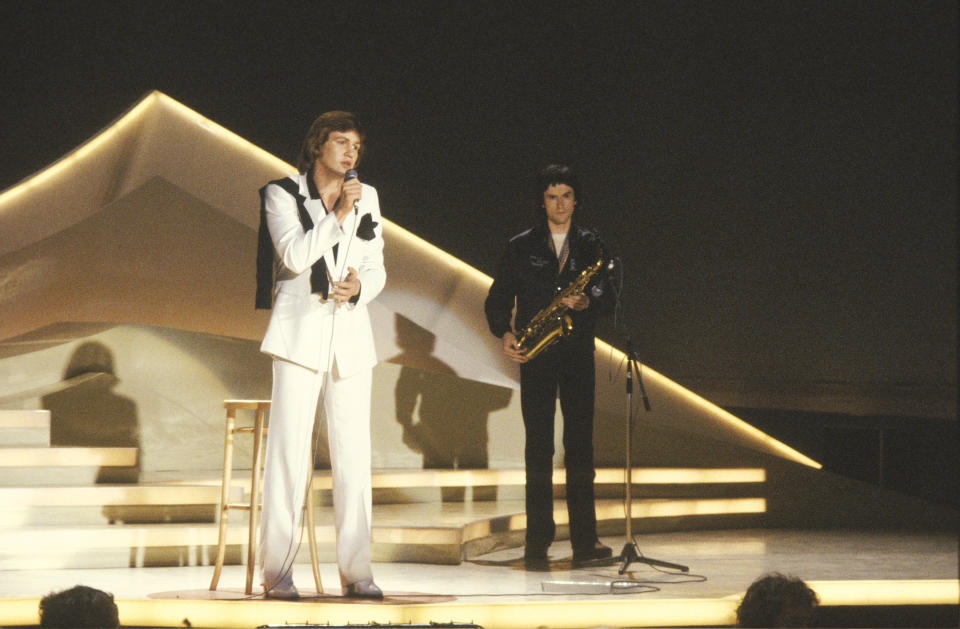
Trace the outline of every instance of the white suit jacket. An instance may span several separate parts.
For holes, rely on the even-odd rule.
[[[378,296],[385,284],[386,275],[383,260],[382,222],[376,189],[364,184],[356,212],[350,214],[340,227],[334,213],[326,214],[321,199],[310,199],[306,173],[289,177],[297,183],[304,205],[314,224],[312,229],[305,231],[299,218],[296,198],[276,183],[267,184],[263,193],[265,218],[278,262],[272,313],[260,350],[274,357],[290,361],[315,370],[328,370],[335,363],[339,374],[345,377],[374,366],[377,362],[371,325],[366,304]],[[311,293],[311,267],[323,255],[330,278],[334,282],[347,277],[347,267],[355,267],[362,291],[356,304],[348,303],[337,307],[332,300],[324,303],[320,295]],[[368,225],[374,223],[372,239],[368,228],[356,234],[363,221]],[[339,245],[335,261],[333,246]]]

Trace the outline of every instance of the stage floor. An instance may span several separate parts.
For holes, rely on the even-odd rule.
[[[731,625],[731,614],[744,590],[757,576],[773,571],[795,575],[807,581],[820,595],[823,605],[957,605],[958,547],[956,536],[947,533],[793,530],[727,530],[644,534],[636,537],[639,550],[648,557],[687,566],[690,572],[659,571],[644,563],[632,563],[622,576],[616,566],[571,570],[569,543],[558,540],[550,550],[551,570],[535,573],[522,569],[522,548],[503,549],[457,566],[408,563],[375,563],[374,577],[386,594],[385,602],[354,602],[341,598],[335,563],[320,564],[326,595],[293,603],[243,597],[244,566],[226,566],[217,593],[207,590],[213,568],[207,567],[0,571],[0,625],[29,624],[40,596],[81,583],[112,592],[119,603],[123,625],[184,626],[184,618],[193,626],[246,627],[283,623],[342,624],[433,622],[474,623],[486,627],[682,626]],[[309,563],[295,564],[295,580],[305,595],[314,588]],[[624,538],[607,537],[602,540],[617,553],[624,546]]]

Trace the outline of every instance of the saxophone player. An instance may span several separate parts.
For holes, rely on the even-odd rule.
[[[574,568],[612,555],[611,549],[601,544],[597,536],[594,497],[593,421],[594,407],[594,328],[597,317],[613,309],[613,295],[604,277],[598,276],[581,291],[566,295],[556,303],[569,315],[572,330],[534,357],[528,356],[530,348],[518,342],[521,330],[577,280],[582,271],[602,257],[605,249],[597,233],[572,221],[580,190],[576,176],[568,166],[550,165],[537,175],[535,195],[536,218],[534,226],[510,239],[484,304],[489,330],[501,340],[504,353],[520,365],[521,407],[525,431],[526,532],[524,559],[526,570],[548,570],[548,549],[555,537],[552,484],[556,398],[559,394],[563,423],[564,464],[566,469],[566,497]],[[517,332],[510,326],[513,318]]]

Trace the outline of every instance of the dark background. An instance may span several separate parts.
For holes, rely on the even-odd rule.
[[[625,278],[622,327],[607,323],[599,334],[623,349],[630,334],[644,362],[681,383],[719,378],[735,382],[920,387],[956,392],[957,8],[953,1],[670,1],[659,2],[445,2],[309,3],[133,2],[1,2],[0,189],[16,184],[94,135],[150,90],[157,89],[291,163],[311,119],[327,109],[353,109],[366,123],[369,143],[360,178],[378,187],[384,216],[491,275],[507,238],[531,222],[530,175],[548,162],[568,162],[580,172],[585,187],[576,219],[596,227],[622,260]]]

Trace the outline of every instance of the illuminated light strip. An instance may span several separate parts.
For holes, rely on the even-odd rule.
[[[297,171],[295,167],[242,137],[199,113],[184,104],[157,90],[156,95],[161,103],[170,108],[171,112],[182,117],[187,121],[193,123],[221,139],[237,146],[242,151],[266,163],[272,168],[293,173]]]
[[[242,151],[278,170],[295,172],[296,168],[174,99],[159,91],[153,91],[119,118],[93,137],[50,165],[0,194],[0,212],[4,205],[25,193],[46,183],[67,169],[86,159],[147,113],[155,106],[162,105],[169,111],[200,127],[223,140],[234,144]]]
[[[418,472],[376,473],[373,479],[374,487],[410,487],[498,485],[520,485],[525,483],[525,473],[523,469],[481,470],[438,470]],[[706,484],[729,483],[758,483],[766,481],[766,470],[758,468],[633,468],[632,473],[632,482],[646,484]],[[616,468],[601,468],[596,470],[595,484],[619,483],[623,481],[624,470]],[[563,485],[566,481],[566,469],[556,468],[553,472],[552,483]],[[329,474],[314,478],[325,488],[330,488]]]
[[[632,482],[640,484],[708,484],[731,483],[761,483],[766,481],[766,471],[760,468],[635,468],[632,471]],[[596,483],[615,483],[623,481],[624,471],[606,468],[597,470]]]
[[[640,601],[633,597],[624,597],[620,600],[583,601],[579,600],[527,600],[520,602],[487,602],[372,605],[302,601],[248,601],[240,605],[231,601],[195,601],[171,599],[117,601],[124,626],[182,626],[185,618],[194,626],[250,628],[277,623],[279,618],[295,618],[304,624],[329,625],[417,624],[446,623],[476,624],[488,629],[547,626],[554,627],[635,626],[724,626],[733,623],[736,603],[721,599],[702,600],[676,599]]]
[[[424,545],[434,547],[444,545],[461,546],[463,539],[461,528],[457,527],[444,528],[433,526],[429,526],[418,528],[386,528],[373,526],[372,531],[372,540],[374,544]],[[329,541],[334,544],[336,540],[335,530],[332,524],[325,527],[329,532]],[[461,555],[458,550],[457,555]]]
[[[499,485],[521,485],[525,483],[525,473],[523,469],[479,470],[435,470],[411,472],[379,472],[373,474],[373,487],[379,488],[432,487],[457,487]],[[761,483],[766,481],[766,471],[761,468],[633,468],[631,481],[642,484],[708,484],[731,483]],[[624,470],[615,468],[601,468],[596,470],[595,484],[617,484],[623,482]],[[328,489],[332,487],[329,473],[318,473],[313,477],[316,489]],[[558,467],[553,473],[552,483],[563,485],[566,481],[566,470]]]
[[[766,512],[766,500],[762,498],[736,498],[734,499],[646,500],[636,500],[632,502],[631,510],[633,518],[679,517],[684,516],[712,515],[755,514]],[[598,520],[623,518],[623,505],[618,503],[598,506],[597,511]]]
[[[531,600],[519,596],[516,602],[492,601],[374,605],[309,601],[298,602],[250,600],[241,604],[228,600],[193,600],[168,598],[141,600],[117,600],[121,621],[128,626],[182,627],[185,618],[194,626],[248,628],[278,623],[278,617],[295,618],[304,624],[329,625],[411,624],[450,623],[477,624],[488,629],[546,626],[556,627],[621,626],[732,626],[735,622],[735,610],[742,593],[715,599],[672,599],[640,600],[632,596],[616,596],[608,599],[580,600]],[[901,604],[957,604],[958,585],[955,580],[877,581],[848,583],[853,587],[861,584],[875,594],[878,590],[886,595],[883,600],[870,602],[866,598],[823,601],[827,605],[854,604],[895,604],[891,600],[902,600],[896,592],[908,592],[912,598]],[[33,626],[37,623],[38,597],[0,600],[0,613],[6,625]],[[829,599],[832,586],[847,587],[844,582],[811,582],[810,586]],[[207,593],[208,597],[230,593]]]
[[[114,549],[172,547],[184,547],[192,545],[216,545],[218,541],[218,530],[207,526],[177,526],[168,528],[143,525],[115,527],[78,527],[58,528],[55,535],[41,527],[30,526],[27,519],[4,515],[4,526],[10,526],[11,522],[29,525],[22,529],[6,531],[0,545],[7,561],[25,549],[39,549],[32,551],[37,555],[55,554],[63,557],[64,562],[61,567],[69,567],[69,554],[79,548]],[[434,526],[415,527],[377,525],[372,528],[372,540],[374,544],[397,544],[439,546],[444,545],[459,545],[462,541],[462,527],[452,525],[448,527]],[[227,527],[226,544],[245,544],[248,540],[249,530],[247,524],[236,524]],[[321,543],[336,543],[336,532],[332,524],[315,526],[316,539]],[[186,504],[217,504],[209,500]],[[235,492],[237,503],[242,497],[241,492]]]
[[[122,447],[4,447],[3,456],[0,460],[0,467],[69,467],[92,466],[131,466],[136,465],[138,448]]]
[[[643,365],[643,376],[651,377],[661,386],[668,389],[711,414],[730,428],[744,435],[753,440],[761,441],[784,457],[812,468],[823,469],[821,464],[770,436],[668,378],[646,365]],[[625,354],[600,339],[595,339],[597,348],[615,358],[618,364],[625,359]]]
[[[39,621],[39,598],[20,598],[12,599],[0,600],[0,618],[5,625],[12,626],[20,625],[33,627],[38,625]]]
[[[384,218],[385,227],[397,232],[396,236],[408,241],[416,248],[427,251],[438,257],[449,266],[466,274],[472,279],[486,286],[492,283],[492,278],[458,258],[427,241],[406,229]]]
[[[960,581],[954,580],[859,580],[855,581],[811,581],[807,584],[816,591],[821,600],[821,605],[835,606],[850,605],[957,605],[960,600]]]
[[[517,486],[525,484],[525,473],[523,469],[477,469],[473,470],[457,470],[377,471],[372,474],[372,487],[379,489],[426,488],[442,487]],[[633,468],[632,482],[639,484],[709,484],[732,483],[762,483],[766,481],[766,471],[762,468]],[[619,484],[623,482],[624,470],[619,468],[597,468],[595,484]],[[186,478],[159,483],[165,485],[220,485],[220,478]],[[315,490],[328,490],[333,487],[329,471],[316,471],[313,480]],[[552,481],[555,485],[565,483],[566,474],[564,468],[555,468]],[[249,489],[250,478],[245,477],[232,479],[234,484]]]
[[[682,499],[636,500],[631,503],[632,518],[637,519],[686,517],[712,515],[742,515],[766,513],[766,500],[762,498],[744,498],[724,499]],[[464,541],[486,538],[495,532],[519,531],[526,528],[526,517],[523,512],[509,515],[495,516],[465,525],[461,530]],[[624,520],[624,507],[621,500],[596,500],[595,512],[598,522]],[[568,516],[565,506],[558,503],[554,510],[554,519],[556,524],[568,524]]]
[[[19,507],[36,506],[99,506],[111,504],[124,506],[141,505],[151,506],[168,505],[218,504],[219,500],[219,488],[211,486],[195,487],[130,485],[120,485],[17,487],[0,487],[0,503]]]
[[[67,169],[86,159],[90,154],[98,150],[122,131],[142,117],[160,96],[160,92],[154,91],[149,94],[118,119],[93,137],[50,165],[13,186],[0,194],[0,211],[3,211],[3,206],[25,193],[34,189],[62,173]]]
[[[590,600],[531,600],[521,597],[515,602],[491,601],[378,605],[308,601],[299,602],[250,600],[238,605],[236,601],[175,599],[117,600],[121,621],[126,626],[182,627],[185,618],[194,626],[248,628],[277,623],[278,617],[295,618],[304,624],[330,625],[411,624],[450,623],[477,624],[488,629],[547,626],[557,627],[620,626],[732,626],[735,621],[735,610],[742,593],[714,599],[670,599],[642,600],[629,596]],[[846,605],[956,605],[958,600],[958,582],[954,580],[885,581],[808,581],[809,585],[820,595],[823,606]],[[0,600],[0,614],[7,625],[36,626],[39,597]]]
[[[805,581],[818,595],[822,606],[914,605],[957,605],[960,601],[960,581],[945,579],[917,580],[837,580]],[[739,601],[743,592],[724,597],[729,600]]]
[[[622,600],[602,600],[594,601],[572,600],[528,600],[521,603],[480,603],[437,606],[433,609],[424,609],[412,619],[424,623],[441,620],[449,623],[449,618],[466,619],[487,629],[526,627],[595,627],[600,626],[621,627],[653,626],[657,627],[678,626],[726,626],[734,620],[735,604],[724,600],[661,599],[654,601],[639,601],[634,597],[627,596]]]
[[[510,531],[518,531],[526,529],[526,517],[525,513],[519,513],[506,516],[497,516],[484,520],[475,522],[465,525],[462,529],[462,540],[468,541],[487,538],[493,533],[494,527],[498,533]],[[559,513],[559,510],[555,510],[555,519]]]

